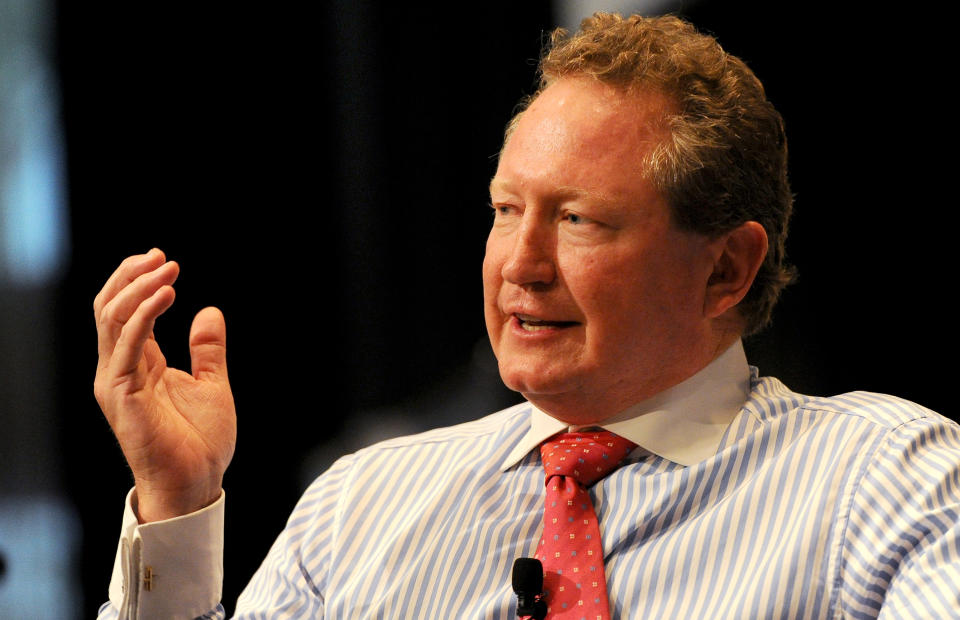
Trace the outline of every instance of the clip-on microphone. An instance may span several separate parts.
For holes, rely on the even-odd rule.
[[[517,614],[521,617],[528,617],[534,620],[543,620],[547,612],[547,605],[542,599],[543,577],[543,567],[540,561],[534,558],[518,558],[514,561],[512,576],[512,587],[518,598]]]

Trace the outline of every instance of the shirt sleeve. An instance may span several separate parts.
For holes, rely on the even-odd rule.
[[[960,426],[938,417],[914,420],[891,431],[864,473],[852,506],[843,556],[841,602],[845,615],[860,618],[960,618]]]
[[[126,501],[121,534],[109,590],[109,602],[100,607],[100,620],[120,619],[127,620],[154,618],[188,619],[201,618],[225,618],[225,612],[220,604],[223,576],[223,554],[224,494],[212,505],[194,513],[171,519],[139,525],[133,505],[135,497],[131,489]]]

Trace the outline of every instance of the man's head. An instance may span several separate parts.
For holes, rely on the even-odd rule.
[[[739,308],[764,261],[768,243],[763,209],[732,196],[724,176],[746,176],[740,169],[724,170],[721,160],[741,167],[752,156],[720,143],[721,129],[691,131],[677,119],[699,113],[677,96],[668,79],[622,82],[619,70],[589,69],[618,64],[593,59],[592,44],[606,37],[630,39],[616,30],[625,26],[649,29],[650,23],[595,16],[580,44],[557,43],[543,61],[544,83],[525,111],[512,123],[490,191],[495,214],[484,263],[485,312],[488,329],[504,382],[556,416],[574,423],[593,423],[681,381],[705,366],[745,329]],[[634,42],[614,54],[606,44],[608,61],[615,56],[652,65],[668,61],[639,57],[666,53],[662,44]],[[662,21],[660,39],[685,28],[679,21]],[[690,148],[693,134],[713,136],[709,145]],[[673,63],[697,67],[699,61],[674,52]],[[782,152],[782,132],[776,115],[777,141]],[[701,48],[709,42],[688,31]],[[783,224],[769,236],[782,240]],[[764,192],[749,187],[737,195]],[[709,223],[700,211],[712,213]]]
[[[739,59],[724,52],[714,38],[698,33],[692,25],[674,17],[643,18],[599,13],[583,21],[580,31],[570,37],[562,28],[555,31],[540,63],[540,89],[526,101],[535,100],[547,87],[563,77],[586,76],[631,94],[653,91],[665,95],[673,104],[662,117],[654,120],[665,139],[648,152],[643,172],[668,202],[678,227],[712,236],[727,232],[748,221],[760,222],[769,239],[769,251],[748,294],[738,306],[747,336],[765,327],[781,290],[793,279],[793,270],[785,261],[785,242],[793,202],[787,175],[787,147],[782,118],[766,98],[764,88],[750,69]],[[520,112],[508,125],[508,138],[524,112]]]

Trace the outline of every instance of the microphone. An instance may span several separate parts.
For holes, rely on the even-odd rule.
[[[527,616],[536,620],[543,620],[547,612],[547,604],[542,600],[543,578],[543,567],[540,561],[534,558],[517,558],[514,563],[512,574],[512,587],[518,598],[517,612],[519,617]]]

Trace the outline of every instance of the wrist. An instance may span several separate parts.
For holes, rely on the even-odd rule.
[[[209,506],[217,501],[223,492],[220,484],[208,489],[200,489],[189,492],[182,492],[174,493],[151,490],[137,482],[132,498],[132,507],[139,523],[143,524],[175,518],[193,513]]]

